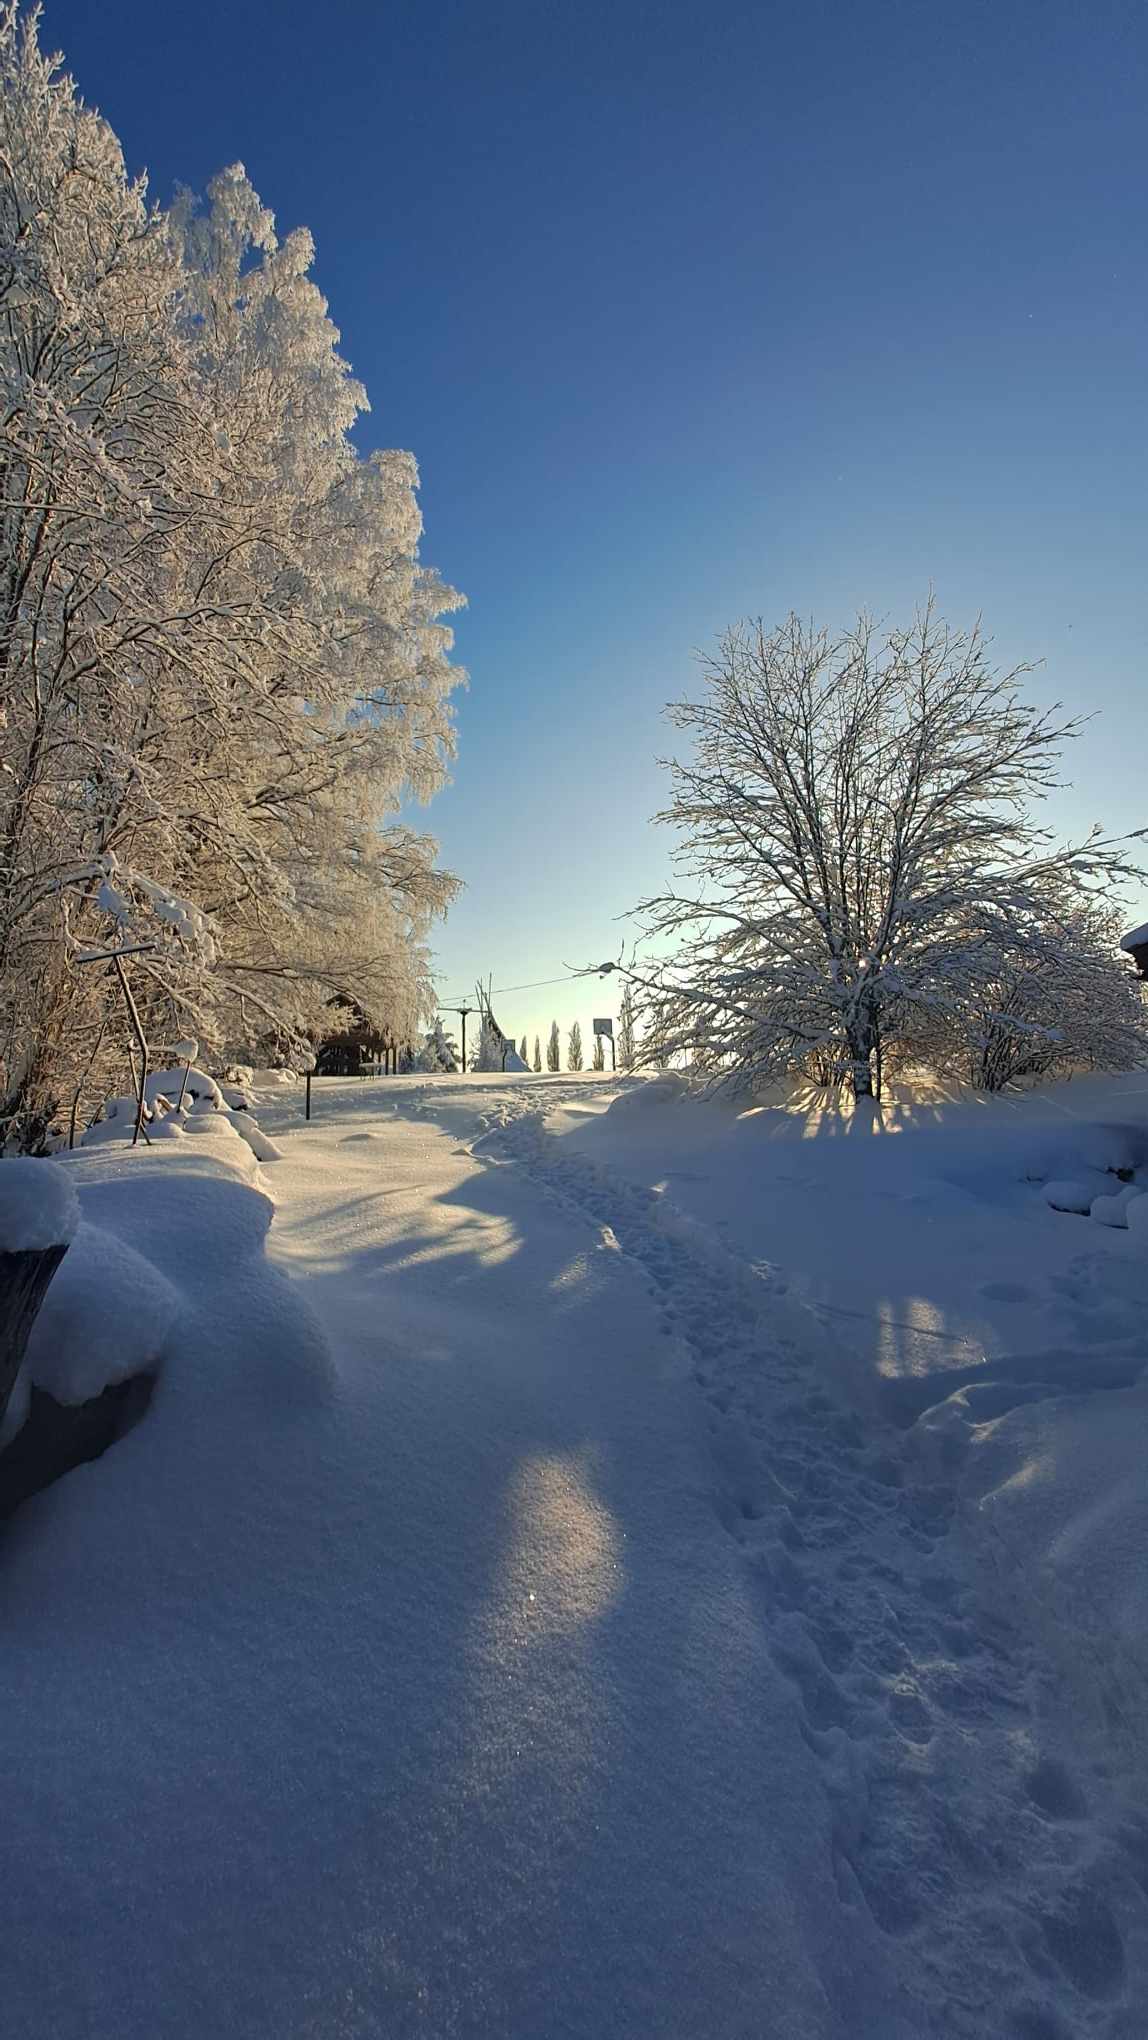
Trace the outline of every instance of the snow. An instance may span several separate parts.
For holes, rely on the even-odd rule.
[[[70,1179],[54,1163],[45,1160],[22,1158],[0,1158],[0,1252],[10,1253],[46,1249],[70,1241],[80,1215]]]
[[[1051,1209],[1081,1215],[1089,1215],[1094,1202],[1099,1202],[1094,1184],[1074,1180],[1054,1179],[1044,1185],[1044,1197]]]
[[[181,1301],[178,1293],[151,1263],[113,1233],[81,1221],[33,1325],[23,1367],[29,1379],[62,1403],[79,1403],[100,1393],[108,1384],[156,1367]]]
[[[1112,1194],[1103,1194],[1094,1198],[1090,1207],[1090,1216],[1097,1222],[1114,1227],[1126,1228],[1128,1224],[1127,1212],[1130,1202],[1140,1193],[1135,1186],[1129,1185]]]
[[[136,1431],[19,1512],[1,1576],[12,1766],[4,1807],[8,2025],[54,2038],[416,2034],[593,2040],[773,2033],[787,2040],[1138,2040],[1148,1983],[1148,1602],[1143,1230],[1148,1081],[1074,1084],[1015,1102],[905,1096],[861,1120],[788,1092],[747,1112],[695,1098],[683,1082],[585,1076],[322,1082],[309,1126],[291,1092],[263,1094],[259,1113],[282,1158],[265,1177],[225,1112],[196,1113],[163,1151],[104,1144],[62,1162],[95,1235],[89,1293],[113,1324],[110,1238],[153,1270],[179,1305],[155,1334],[161,1387]],[[1054,1167],[1091,1193],[1077,1216],[1047,1207]],[[1126,1204],[1126,1228],[1085,1215],[1100,1196]]]

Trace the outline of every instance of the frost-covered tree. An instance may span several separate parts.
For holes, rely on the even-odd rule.
[[[604,1054],[604,1037],[597,1033],[594,1038],[594,1043],[592,1053],[591,1067],[594,1072],[603,1072],[605,1067]]]
[[[637,1057],[635,1007],[632,987],[626,983],[620,1003],[616,1045],[618,1062],[623,1071],[633,1071]]]
[[[542,1060],[540,1042],[540,1037],[536,1035],[534,1041],[533,1068],[535,1073],[541,1073],[542,1067]]]
[[[580,1023],[575,1021],[569,1032],[567,1050],[567,1068],[571,1071],[581,1071],[583,1067],[583,1047]]]
[[[501,1071],[504,1066],[504,1059],[507,1043],[489,1011],[485,1011],[482,1017],[478,1047],[471,1060],[471,1069],[476,1072],[489,1073]]]
[[[458,1046],[444,1028],[442,1020],[438,1016],[433,1026],[427,1033],[420,1047],[409,1056],[408,1061],[411,1070],[423,1073],[455,1073],[458,1067]],[[400,1062],[400,1070],[405,1066]]]
[[[1023,949],[1002,944],[993,967],[977,972],[957,1034],[967,1076],[976,1088],[996,1092],[1016,1082],[1089,1069],[1128,1070],[1148,1064],[1148,1011],[1137,978],[1117,948],[1120,918],[1100,909],[1084,907],[1070,896],[1057,911],[1051,899],[1046,914],[1033,924]],[[991,945],[992,930],[983,931]]]
[[[550,1073],[558,1073],[561,1068],[561,1046],[558,1025],[555,1020],[552,1025],[547,1045],[547,1068]]]
[[[147,1029],[235,1052],[256,1037],[298,1041],[338,993],[406,1040],[433,1004],[425,940],[456,884],[434,866],[435,845],[396,819],[403,804],[434,793],[452,755],[450,635],[439,619],[458,599],[418,563],[417,474],[406,454],[357,455],[348,433],[366,400],[337,352],[338,335],[309,273],[313,250],[305,233],[282,240],[239,168],[214,181],[205,209],[185,197],[165,215],[126,174],[116,137],[37,47],[36,17],[0,5],[0,469],[0,702],[4,749],[0,793],[0,1139],[32,1146],[77,1080],[101,1096],[124,1049],[113,973],[78,961],[117,930],[151,933],[159,902],[181,902],[130,971]]]
[[[732,629],[706,664],[706,693],[670,709],[671,720],[693,740],[692,756],[671,765],[673,798],[663,817],[679,834],[678,870],[691,882],[644,905],[648,932],[677,944],[669,960],[645,972],[654,1052],[686,1055],[712,1075],[742,1080],[798,1067],[815,1051],[839,1060],[857,1097],[879,1091],[882,1055],[936,1026],[966,1027],[978,1002],[991,1001],[1004,956],[1020,967],[1040,959],[1054,1008],[1074,968],[1065,915],[1096,910],[1133,871],[1121,849],[1095,830],[1086,841],[1057,847],[1033,819],[1032,805],[1055,783],[1059,749],[1079,726],[1027,705],[1019,691],[1024,668],[996,671],[979,629],[952,631],[929,603],[907,628],[880,635],[867,620],[837,640],[793,617],[770,633],[760,623]]]

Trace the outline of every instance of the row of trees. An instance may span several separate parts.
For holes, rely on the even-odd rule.
[[[618,1069],[632,1072],[638,1063],[637,1020],[637,1003],[632,989],[628,984],[623,991],[615,1034],[615,1052]],[[580,1072],[585,1066],[583,1039],[580,1022],[575,1021],[568,1032],[566,1046],[566,1069],[571,1072]],[[545,1067],[551,1073],[558,1073],[562,1067],[562,1042],[557,1021],[552,1023],[545,1049]],[[605,1071],[605,1036],[595,1035],[590,1066],[595,1073]],[[543,1053],[539,1037],[535,1035],[532,1066],[536,1074],[543,1070]],[[527,1061],[527,1044],[524,1036],[521,1046],[522,1060]]]
[[[422,1048],[402,1066],[406,1069],[431,1071],[457,1068],[462,1061],[456,1044],[439,1019]],[[638,1063],[637,1004],[632,986],[627,985],[623,991],[615,1034],[616,1057],[618,1068],[631,1073]],[[523,1036],[515,1052],[523,1068],[559,1074],[563,1066],[563,1046],[558,1021],[554,1021],[544,1049],[539,1035],[534,1037],[532,1056],[527,1037]],[[566,1036],[565,1067],[569,1072],[579,1072],[586,1066],[581,1022],[575,1021]],[[589,1068],[597,1072],[605,1071],[605,1037],[595,1035]],[[488,1067],[480,1048],[470,1056],[471,1069]],[[498,1067],[497,1059],[490,1060],[489,1067]]]
[[[676,830],[678,885],[643,905],[644,928],[663,959],[636,971],[646,1023],[644,1060],[684,1059],[712,1078],[743,1083],[795,1072],[846,1085],[859,1097],[879,1095],[884,1076],[923,1064],[993,1091],[1020,1079],[1084,1067],[1126,1069],[1148,1061],[1148,1017],[1137,977],[1117,948],[1120,898],[1146,879],[1126,840],[1111,841],[1097,824],[1084,840],[1058,844],[1035,818],[1039,802],[1057,783],[1059,753],[1081,726],[1022,699],[1024,669],[995,670],[980,630],[950,630],[929,603],[907,628],[880,632],[865,618],[839,639],[791,617],[777,630],[747,624],[728,632],[706,664],[704,694],[670,708],[671,721],[692,739],[691,756],[671,763],[672,800],[659,819]]]
[[[161,1042],[185,1035],[244,1059],[323,1032],[326,1003],[337,993],[404,1040],[434,1008],[426,935],[457,889],[428,838],[396,820],[401,803],[434,794],[452,756],[450,633],[441,619],[461,600],[418,561],[417,468],[407,453],[357,455],[348,435],[367,398],[338,352],[339,336],[310,273],[314,248],[305,230],[280,238],[240,165],[162,211],[126,173],[117,137],[38,48],[34,14],[21,25],[12,0],[0,7],[0,577],[0,1141],[32,1147],[76,1090],[102,1096],[122,1047],[121,985],[100,951],[144,944],[129,966],[145,1030]]]

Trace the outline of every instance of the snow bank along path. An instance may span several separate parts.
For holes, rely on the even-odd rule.
[[[407,1117],[384,1117],[360,1087],[323,1087],[323,1120],[281,1137],[273,1259],[296,1279],[290,1290],[265,1257],[270,1204],[207,1140],[162,1155],[99,1149],[70,1163],[86,1220],[139,1250],[181,1294],[148,1420],[112,1451],[33,1501],[12,1524],[0,1573],[8,1750],[3,1837],[5,2031],[18,2040],[447,2036],[794,2036],[916,2036],[871,1912],[840,1899],[822,1760],[761,1628],[756,1589],[715,1509],[715,1475],[682,1340],[666,1334],[643,1273],[597,1219],[540,1194],[533,1172],[469,1153],[487,1097],[409,1090]]]
[[[848,1394],[840,1318],[819,1319],[752,1246],[766,1205],[751,1170],[712,1182],[728,1161],[704,1120],[683,1111],[670,1196],[651,1184],[636,1113],[587,1114],[611,1087],[518,1078],[322,1086],[318,1118],[304,1131],[291,1098],[263,1114],[285,1157],[265,1170],[279,1205],[270,1247],[255,1161],[239,1183],[207,1143],[171,1161],[99,1151],[74,1164],[85,1220],[140,1247],[183,1296],[147,1424],[21,1514],[0,1572],[12,1745],[3,1869],[13,1908],[7,1974],[9,2030],[21,2035],[480,2036],[712,2040],[1142,2040],[1148,2025],[1148,1855],[1139,1670],[1086,1640],[1074,1666],[1061,1610],[1029,1607],[1011,1557],[969,1513],[962,1491],[973,1435],[1003,1488],[1040,1489],[1009,1469],[1014,1424],[1047,1423],[1066,1370],[1051,1346],[977,1375],[967,1339],[929,1384],[924,1335],[882,1399]],[[1102,1400],[1143,1424],[1142,1349],[1092,1342]],[[908,1252],[965,1193],[924,1179],[896,1192]],[[1062,1303],[1081,1310],[1081,1275],[1069,1268]],[[714,1230],[740,1201],[745,1226]]]

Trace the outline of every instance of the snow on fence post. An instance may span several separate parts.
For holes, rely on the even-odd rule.
[[[41,1159],[15,1158],[0,1161],[0,1419],[2,1423],[33,1324],[50,1283],[66,1252],[79,1218],[75,1192],[64,1170]]]

